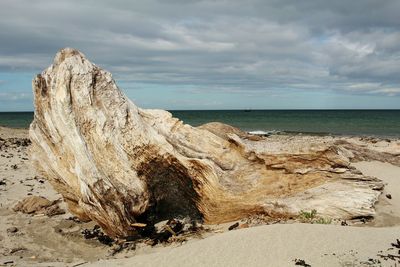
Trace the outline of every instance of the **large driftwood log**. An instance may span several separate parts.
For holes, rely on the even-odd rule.
[[[93,219],[111,236],[123,237],[133,234],[130,225],[138,221],[154,221],[177,216],[189,216],[202,219],[207,223],[219,223],[238,219],[255,213],[284,214],[296,214],[301,210],[317,209],[319,215],[347,219],[355,217],[374,215],[374,204],[381,193],[375,189],[383,188],[380,181],[363,175],[350,167],[350,152],[328,143],[304,143],[295,139],[287,143],[272,143],[265,139],[260,140],[227,125],[212,123],[197,128],[184,124],[166,111],[139,109],[117,87],[110,74],[90,62],[79,51],[67,48],[57,53],[53,64],[34,79],[35,115],[30,128],[30,137],[32,141],[31,157],[37,169],[63,196],[71,211],[82,219]]]

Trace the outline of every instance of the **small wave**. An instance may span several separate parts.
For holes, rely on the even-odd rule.
[[[256,130],[252,131],[248,131],[247,133],[249,134],[262,136],[279,135],[305,135],[324,136],[329,136],[334,134],[327,132],[323,132],[303,131],[294,131],[282,130],[284,131],[274,130],[267,131],[259,130]],[[339,135],[341,134],[337,134],[335,135]]]
[[[268,136],[273,134],[277,134],[281,132],[279,131],[274,130],[268,131],[257,130],[253,131],[249,131],[248,133],[254,135],[264,136]]]

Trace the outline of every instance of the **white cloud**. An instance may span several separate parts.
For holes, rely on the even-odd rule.
[[[0,92],[0,101],[11,101],[28,100],[33,98],[33,97],[31,93],[19,92]]]

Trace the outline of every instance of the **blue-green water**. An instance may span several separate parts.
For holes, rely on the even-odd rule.
[[[0,112],[0,126],[3,126],[15,128],[28,128],[30,124],[33,119],[33,112]]]
[[[237,110],[203,110],[201,111],[171,111],[174,116],[193,126],[197,126],[208,122],[217,121],[229,124],[240,128],[247,131],[273,131],[301,133],[329,134],[346,135],[366,135],[392,137],[400,137],[400,110],[253,110],[249,111]],[[4,126],[13,127],[24,128],[28,127],[33,118],[33,112],[4,112],[0,114],[0,125]]]

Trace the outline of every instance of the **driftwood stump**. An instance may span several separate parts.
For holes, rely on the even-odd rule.
[[[381,192],[376,190],[384,187],[380,181],[363,175],[350,167],[351,152],[332,143],[306,143],[294,140],[287,143],[270,143],[267,138],[256,138],[228,125],[212,123],[197,127],[184,124],[166,111],[139,109],[119,90],[110,73],[101,69],[87,60],[83,54],[76,50],[66,48],[57,53],[53,64],[34,79],[35,115],[30,130],[32,160],[37,169],[63,196],[71,211],[82,219],[95,220],[111,237],[122,237],[134,234],[130,224],[150,220],[155,221],[178,216],[189,216],[202,219],[207,223],[219,223],[234,220],[258,213],[281,214],[296,214],[301,210],[316,209],[321,216],[346,219],[374,215],[374,204]]]

